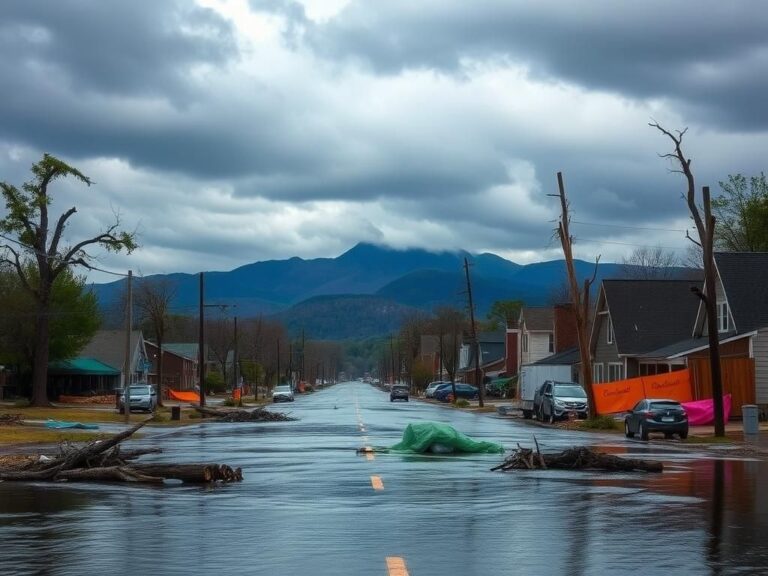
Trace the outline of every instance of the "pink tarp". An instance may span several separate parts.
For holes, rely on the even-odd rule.
[[[682,405],[686,411],[688,416],[689,425],[696,426],[708,425],[714,423],[714,407],[713,399],[707,399],[698,401],[684,402]],[[723,395],[723,405],[724,421],[727,422],[729,418],[731,409],[731,394]]]

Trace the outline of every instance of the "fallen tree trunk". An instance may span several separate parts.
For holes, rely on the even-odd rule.
[[[197,406],[193,406],[194,409],[206,417],[214,418],[220,422],[237,422],[292,421],[296,419],[279,412],[274,412],[260,408],[252,409],[254,410],[236,409],[209,408]]]
[[[111,481],[146,483],[162,483],[167,479],[175,479],[193,483],[228,482],[241,481],[243,477],[241,469],[218,464],[172,464],[162,463],[140,464],[131,462],[142,455],[161,452],[161,448],[149,448],[120,451],[120,443],[129,437],[147,422],[144,421],[116,435],[109,440],[93,442],[81,448],[75,448],[68,444],[63,444],[57,457],[28,456],[23,458],[7,459],[7,464],[0,468],[0,480],[15,481]]]
[[[505,459],[503,463],[491,469],[492,471],[522,469],[599,470],[604,471],[627,472],[632,471],[663,472],[663,463],[656,461],[631,459],[598,452],[587,447],[577,447],[568,449],[556,454],[542,454],[538,449],[538,444],[536,451],[518,445],[518,449]]]

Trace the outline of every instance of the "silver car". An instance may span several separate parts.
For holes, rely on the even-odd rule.
[[[149,384],[138,384],[129,386],[130,410],[143,410],[152,413],[157,405],[157,397],[156,392],[153,386]],[[125,394],[123,393],[120,398],[120,414],[124,413],[125,407]]]
[[[272,396],[273,403],[285,401],[294,402],[294,395],[292,389],[290,385],[279,385],[274,388]]]

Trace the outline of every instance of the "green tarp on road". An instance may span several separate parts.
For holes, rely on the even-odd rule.
[[[403,434],[403,438],[401,442],[391,447],[389,451],[420,453],[430,452],[437,453],[503,453],[505,449],[499,444],[483,441],[475,441],[446,424],[431,422],[408,424]]]

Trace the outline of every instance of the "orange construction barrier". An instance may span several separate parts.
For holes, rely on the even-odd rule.
[[[689,369],[667,373],[622,380],[608,383],[595,383],[593,387],[597,414],[607,414],[631,410],[638,401],[644,398],[659,398],[676,400],[680,402],[689,402],[693,397]]]
[[[175,391],[171,389],[168,389],[168,393],[171,399],[180,401],[189,402],[193,402],[200,403],[200,397],[198,393],[193,391]]]
[[[241,389],[237,387],[233,389],[233,400],[236,401],[240,401],[242,393]]]

